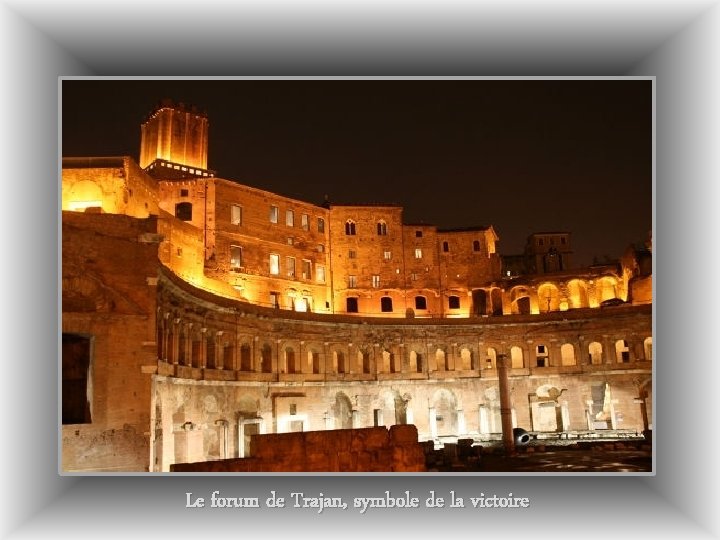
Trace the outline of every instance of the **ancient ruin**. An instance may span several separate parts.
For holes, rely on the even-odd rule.
[[[652,284],[651,245],[631,246],[619,262],[578,269],[572,266],[570,234],[563,231],[531,234],[525,254],[504,258],[497,252],[498,234],[490,224],[450,230],[403,222],[403,208],[395,205],[312,204],[237,183],[207,168],[208,118],[194,108],[164,102],[143,123],[139,163],[130,157],[63,157],[62,166],[62,471],[169,471],[178,464],[253,457],[252,435],[387,427],[408,424],[416,426],[419,441],[499,440],[501,427],[497,357],[507,357],[513,425],[545,437],[590,437],[594,434],[639,434],[652,428]],[[303,470],[283,459],[275,470]]]

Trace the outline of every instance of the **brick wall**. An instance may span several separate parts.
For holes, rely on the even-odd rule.
[[[387,429],[383,427],[359,429],[348,429],[262,435],[252,435],[253,457],[190,463],[179,463],[171,466],[171,472],[422,472],[426,470],[423,450],[418,441],[416,428],[412,425],[397,425]]]

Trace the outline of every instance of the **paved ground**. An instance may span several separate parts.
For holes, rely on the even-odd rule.
[[[652,473],[652,447],[644,442],[602,442],[565,444],[558,442],[551,444],[539,444],[534,441],[530,446],[518,448],[515,455],[508,457],[500,446],[467,450],[464,455],[453,450],[448,456],[443,449],[436,451],[428,463],[428,470],[443,472],[471,472],[564,473],[620,473],[624,472],[639,473]]]
[[[499,455],[482,456],[478,465],[474,470],[480,472],[532,472],[555,473],[585,473],[652,472],[652,455],[649,451],[635,450],[570,450],[552,449],[541,452],[519,454],[514,457],[507,457]]]

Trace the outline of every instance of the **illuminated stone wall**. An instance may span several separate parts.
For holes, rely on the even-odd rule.
[[[87,339],[90,345],[85,387],[72,390],[86,393],[89,414],[83,421],[62,424],[62,469],[66,471],[141,471],[149,468],[151,375],[157,364],[155,315],[156,311],[157,253],[156,218],[140,220],[120,215],[92,214],[64,212],[62,232],[62,333]],[[63,364],[63,386],[68,368]],[[60,409],[65,408],[60,393]],[[84,397],[67,395],[66,387],[65,398]]]
[[[491,438],[500,432],[499,393],[495,363],[498,353],[520,358],[509,373],[515,425],[541,432],[613,429],[644,430],[643,411],[653,396],[639,397],[651,387],[651,306],[623,307],[616,311],[585,309],[564,313],[494,318],[482,323],[459,319],[437,321],[422,319],[400,323],[394,318],[358,320],[354,317],[282,312],[220,298],[190,287],[168,274],[159,283],[160,362],[154,382],[155,424],[162,427],[152,445],[160,470],[168,470],[171,463],[245,456],[248,433],[274,433],[414,423],[422,439],[449,436]]]
[[[111,158],[63,158],[62,169],[62,211],[84,211],[88,208],[95,211],[113,214],[123,214],[144,219],[150,215],[157,215],[159,196],[156,183],[129,157],[113,157]]]

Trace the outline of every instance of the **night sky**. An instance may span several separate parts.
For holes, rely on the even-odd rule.
[[[395,203],[404,207],[404,222],[451,227],[493,225],[500,238],[499,251],[503,254],[521,253],[528,234],[546,231],[571,231],[576,266],[619,256],[630,243],[645,241],[652,226],[652,82],[647,80],[505,81],[478,80],[392,81],[365,80],[303,81],[117,81],[65,80],[62,84],[62,131],[61,152],[63,156],[131,156],[138,160],[141,122],[163,97],[195,106],[209,115],[210,128],[208,165],[218,176],[320,205],[326,196],[336,203]]]

